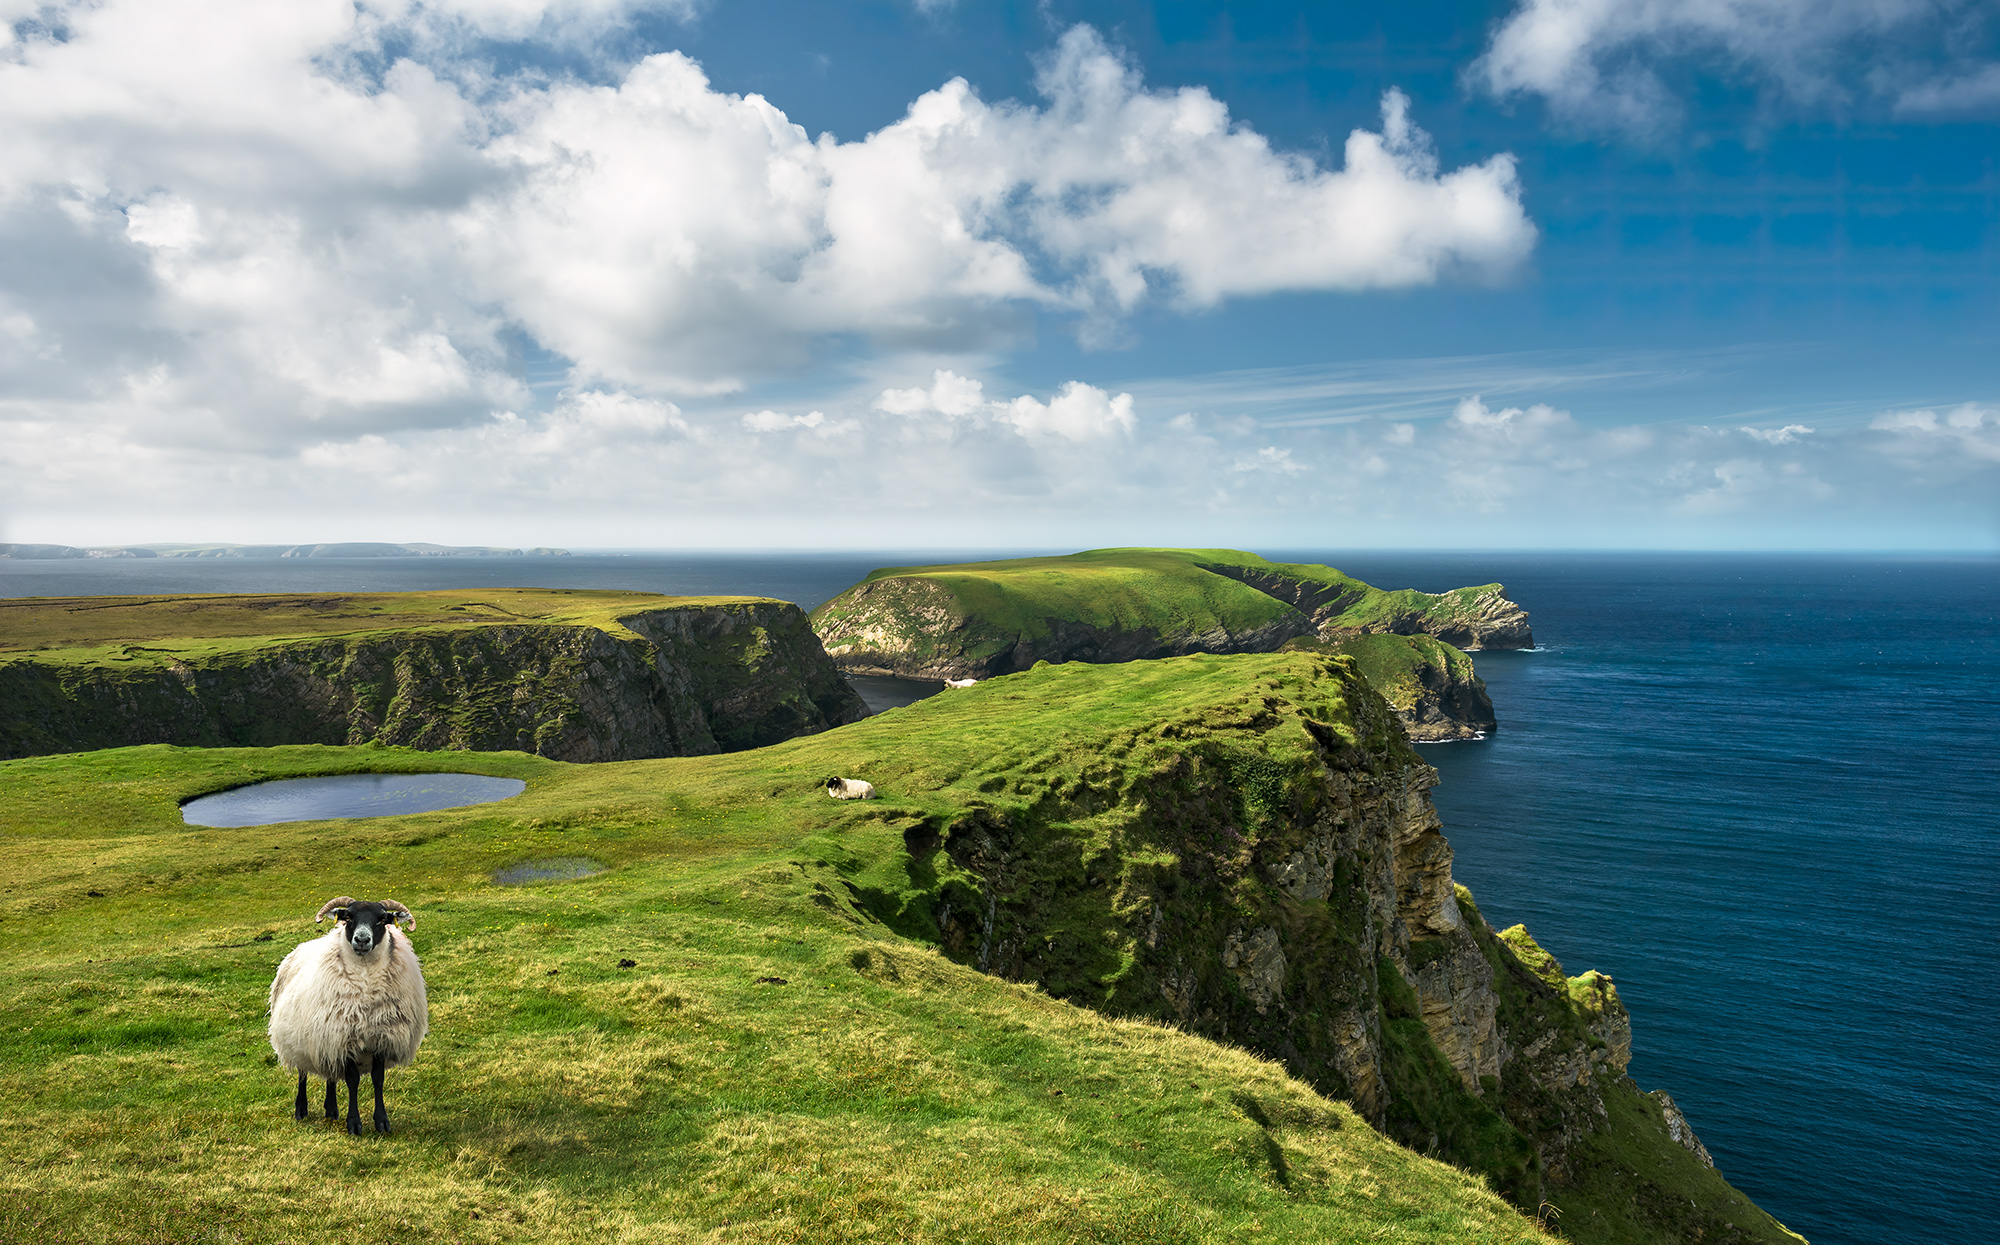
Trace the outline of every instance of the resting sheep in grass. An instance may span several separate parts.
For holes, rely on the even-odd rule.
[[[973,677],[958,679],[947,678],[942,681],[945,688],[950,689],[961,689],[968,688],[977,684],[979,680]]]
[[[326,1079],[325,1114],[329,1120],[338,1118],[337,1081],[345,1079],[348,1089],[347,1132],[361,1136],[358,1106],[360,1071],[368,1066],[374,1090],[374,1128],[379,1134],[391,1131],[382,1092],[385,1070],[410,1064],[428,1029],[427,996],[419,962],[406,935],[399,937],[394,927],[399,921],[414,929],[414,917],[400,902],[361,902],[343,897],[328,901],[315,916],[315,924],[333,915],[336,927],[324,937],[297,946],[280,965],[269,993],[271,1045],[283,1067],[299,1073],[294,1117],[303,1121],[308,1114],[307,1077],[314,1074]]]
[[[824,784],[828,796],[837,799],[873,799],[875,794],[873,785],[865,780],[829,777]]]

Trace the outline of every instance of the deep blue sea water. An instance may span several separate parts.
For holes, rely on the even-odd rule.
[[[1531,614],[1540,652],[1475,654],[1501,725],[1488,741],[1425,747],[1442,780],[1435,797],[1457,852],[1456,871],[1496,926],[1521,921],[1571,971],[1610,971],[1635,1019],[1634,1078],[1675,1095],[1728,1178],[1816,1245],[1953,1244],[1992,1241],[2000,1215],[2000,957],[1994,953],[2000,782],[1993,732],[2000,715],[2000,559],[1742,555],[1356,552],[1302,549],[1269,556],[1330,563],[1378,586],[1436,589],[1499,580]],[[881,565],[964,560],[964,553],[881,551],[837,554],[694,554],[526,559],[0,562],[0,596],[157,592],[375,590],[519,585],[768,594],[812,606]]]

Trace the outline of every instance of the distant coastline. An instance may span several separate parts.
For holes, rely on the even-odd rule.
[[[570,550],[550,547],[521,548],[450,546],[428,543],[344,542],[340,543],[239,545],[233,544],[159,544],[79,547],[51,544],[0,544],[0,559],[27,560],[52,560],[129,558],[326,558],[571,556]]]

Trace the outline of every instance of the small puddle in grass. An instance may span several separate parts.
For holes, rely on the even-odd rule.
[[[266,781],[191,799],[180,806],[184,821],[191,825],[234,828],[307,820],[377,817],[420,813],[500,801],[522,793],[524,780],[459,773],[400,774],[364,773]]]
[[[492,876],[495,882],[504,885],[520,885],[538,882],[563,881],[578,879],[606,871],[610,867],[602,862],[586,857],[561,857],[530,860],[496,871]]]

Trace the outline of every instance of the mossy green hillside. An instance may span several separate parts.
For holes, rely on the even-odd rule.
[[[865,708],[822,651],[797,607],[757,597],[681,598],[629,592],[501,589],[454,592],[28,599],[0,602],[0,757],[156,742],[204,746],[379,742],[431,748],[521,749],[570,760],[625,759],[752,747],[858,718]]]
[[[1469,1176],[1391,1145],[1342,1104],[1244,1051],[1113,1012],[1128,971],[1062,979],[1058,987],[1097,995],[1093,1012],[938,954],[941,895],[984,880],[946,847],[1006,828],[1055,841],[1108,843],[1150,798],[1185,813],[1204,803],[1240,835],[1273,834],[1296,810],[1298,776],[1334,747],[1391,770],[1415,760],[1359,680],[1318,654],[1038,670],[753,753],[575,767],[521,755],[427,755],[390,748],[138,749],[0,763],[12,874],[0,900],[10,990],[0,1002],[0,1089],[10,1103],[0,1234],[62,1240],[272,1240],[350,1231],[456,1240],[1535,1240],[1536,1230]],[[420,913],[417,941],[433,986],[434,1034],[415,1068],[391,1079],[394,1138],[363,1143],[289,1120],[289,1082],[262,1059],[262,999],[272,968],[326,896],[398,897]],[[505,803],[406,818],[209,831],[180,824],[176,802],[255,778],[351,769],[461,769],[527,778],[528,792]],[[1678,1145],[1631,1170],[1589,1171],[1601,1207],[1685,1176],[1703,1198],[1741,1198],[1715,1177],[1683,1172]],[[1080,850],[1064,890],[1110,890],[1100,865],[1139,873],[1172,867],[1171,851],[1127,837],[1112,856]],[[490,874],[524,859],[583,855],[611,871],[562,885],[500,888]],[[861,804],[827,801],[817,785],[828,772],[870,777],[885,798]],[[1207,862],[1242,858],[1213,817],[1177,822],[1208,833]],[[1647,1128],[1642,1107],[1614,1116],[1613,1128]],[[1097,942],[1130,942],[1123,922],[1097,931]],[[1465,1108],[1436,1092],[1438,1119]]]
[[[1472,661],[1463,651],[1425,634],[1349,633],[1336,640],[1298,639],[1287,642],[1286,649],[1319,649],[1351,657],[1372,686],[1389,702],[1413,740],[1431,742],[1449,739],[1477,738],[1497,727],[1494,710],[1483,680],[1477,674]]]
[[[1524,615],[1494,584],[1434,594],[1405,590],[1384,592],[1327,566],[1275,563],[1254,554],[1222,549],[1110,549],[1063,556],[935,566],[883,568],[813,611],[813,626],[833,660],[849,670],[927,678],[985,677],[1029,668],[1035,661],[1113,663],[1198,653],[1270,652],[1296,640],[1361,641],[1355,652],[1396,702],[1407,728],[1419,739],[1466,738],[1493,727],[1491,706],[1469,662],[1448,647],[1526,647],[1533,643]]]
[[[674,761],[575,767],[519,755],[424,755],[391,749],[131,750],[0,763],[10,856],[32,862],[0,897],[9,988],[0,998],[0,1080],[11,1126],[0,1136],[0,1238],[60,1242],[270,1241],[337,1238],[579,1242],[1443,1240],[1516,1244],[1547,1238],[1471,1176],[1403,1150],[1272,1063],[1153,1024],[1111,1019],[977,972],[890,933],[852,906],[845,878],[818,854],[901,844],[879,821],[819,796],[808,777],[853,759],[828,737],[761,767]],[[412,906],[433,1003],[433,1032],[415,1066],[388,1081],[394,1135],[357,1141],[322,1123],[290,1120],[290,1082],[263,1044],[263,996],[276,961],[293,942],[316,935],[309,913],[333,893],[396,896]],[[527,779],[529,791],[508,804],[395,819],[203,831],[178,824],[175,801],[254,776],[447,766]],[[489,872],[524,857],[581,851],[614,865],[609,873],[557,886],[495,888]]]

